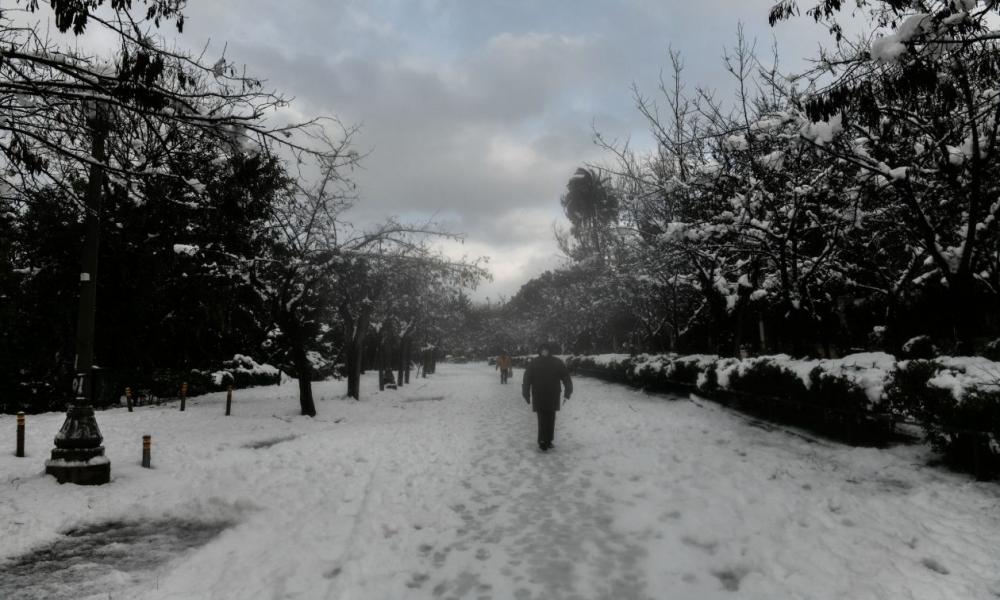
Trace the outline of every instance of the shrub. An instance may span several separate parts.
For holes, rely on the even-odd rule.
[[[632,357],[620,354],[608,354],[604,355],[584,356],[569,356],[564,360],[571,371],[579,371],[585,374],[608,380],[621,382],[630,381],[628,375],[632,368]]]
[[[810,384],[805,401],[813,405],[845,413],[856,414],[867,414],[873,412],[873,406],[864,389],[856,382],[845,375],[825,371],[820,365],[809,372]]]
[[[989,435],[996,439],[1000,439],[1000,387],[996,386],[984,387],[977,386],[967,390],[961,401],[956,402],[938,413],[935,419],[928,424],[935,425],[940,424],[942,429],[950,429],[956,432],[960,431],[981,432]]]
[[[902,345],[900,356],[905,359],[930,359],[938,356],[939,352],[930,337],[926,335],[922,335],[911,338]]]
[[[986,344],[982,355],[994,361],[1000,361],[1000,337]]]
[[[956,468],[974,473],[979,478],[988,479],[1000,476],[1000,389],[993,387],[989,389],[974,387],[966,391],[961,400],[957,400],[949,394],[948,399],[928,408],[923,421],[928,438],[932,445],[943,453],[947,462]]]
[[[717,373],[718,363],[709,366],[704,372],[700,374],[696,383],[697,390],[703,394],[710,395],[718,390],[718,377]]]
[[[629,383],[635,386],[650,389],[665,389],[668,384],[667,370],[672,356],[642,355],[628,362],[627,368],[625,373]]]
[[[781,365],[769,357],[760,357],[743,361],[733,369],[728,382],[728,389],[764,397],[774,397],[795,402],[806,402],[808,391],[805,384],[799,376]]]
[[[232,378],[232,385],[237,388],[242,388],[260,385],[272,385],[280,383],[280,370],[270,365],[257,363],[254,359],[248,356],[237,354],[232,359],[223,362],[223,370],[213,374],[214,389],[218,390],[225,389],[227,384],[222,384],[219,380],[225,377],[224,373],[228,373]],[[324,360],[316,353],[310,352],[309,357],[314,373],[313,380],[317,379],[317,375],[324,376],[320,369],[329,369],[329,362]]]
[[[911,360],[898,362],[895,369],[890,375],[885,388],[885,400],[891,410],[902,417],[909,417],[923,421],[928,408],[945,404],[951,396],[950,391],[928,385],[930,381],[942,368],[937,362],[926,360]]]
[[[978,373],[970,374],[959,359],[941,359],[945,361],[914,360],[899,362],[886,388],[886,398],[894,411],[918,419],[924,428],[927,440],[942,453],[949,464],[958,469],[975,473],[977,477],[992,478],[1000,475],[1000,382],[989,383]],[[943,383],[967,381],[978,377],[979,381],[965,386],[941,387]]]
[[[710,362],[706,364],[704,369],[696,381],[697,390],[702,393],[709,396],[718,392],[720,388],[719,375],[720,372],[730,370],[741,362],[737,359],[733,358],[722,358]],[[728,378],[726,382],[728,385]]]
[[[710,366],[714,365],[718,357],[714,356],[700,355],[694,355],[676,358],[670,362],[670,369],[667,376],[670,380],[689,385],[696,386],[701,375],[707,371]]]

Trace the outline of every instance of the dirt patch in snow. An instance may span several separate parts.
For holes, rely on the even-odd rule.
[[[172,519],[146,522],[130,521],[115,521],[98,523],[70,529],[48,544],[23,555],[11,558],[0,564],[4,577],[0,578],[0,598],[17,598],[25,600],[44,599],[52,600],[88,597],[97,594],[106,594],[155,579],[161,566],[191,549],[205,545],[233,523],[227,522],[210,522]]]

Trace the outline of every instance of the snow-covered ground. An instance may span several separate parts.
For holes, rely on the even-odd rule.
[[[513,384],[502,386],[492,366],[442,364],[436,374],[397,391],[378,392],[368,377],[362,402],[343,399],[343,382],[316,383],[319,417],[298,417],[294,383],[236,392],[232,417],[223,417],[224,393],[191,399],[184,414],[175,405],[98,413],[112,465],[112,483],[98,487],[61,486],[41,472],[62,414],[31,416],[28,420],[28,458],[13,457],[14,417],[0,417],[1,438],[11,447],[0,458],[0,559],[23,555],[68,538],[60,533],[108,521],[161,524],[201,522],[228,527],[187,547],[154,535],[132,548],[125,537],[91,547],[91,554],[154,555],[140,570],[127,560],[92,568],[85,553],[74,559],[73,578],[31,574],[31,561],[0,563],[19,583],[13,588],[0,576],[2,598],[315,598],[372,600],[407,598],[584,599],[843,598],[982,599],[1000,597],[1000,487],[924,465],[929,451],[921,446],[885,450],[852,448],[761,424],[698,399],[673,401],[591,379],[577,379],[575,395],[557,419],[556,450],[543,455],[535,447],[535,417],[520,397],[518,369]],[[153,470],[141,469],[141,434],[153,435]]]

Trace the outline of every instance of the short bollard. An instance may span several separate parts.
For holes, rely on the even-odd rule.
[[[143,435],[142,467],[147,468],[151,468],[151,435]]]
[[[231,412],[231,408],[232,396],[233,389],[232,385],[229,385],[227,390],[226,407],[225,412],[225,416],[230,416]]]
[[[180,397],[181,395],[180,411],[185,411],[187,390],[189,385],[185,382],[186,383],[182,383]]]
[[[125,393],[128,412],[133,412],[133,402],[131,388],[126,386]]]
[[[24,457],[25,433],[25,413],[21,412],[18,412],[16,418],[17,427],[16,436],[16,451],[15,455],[18,457]]]

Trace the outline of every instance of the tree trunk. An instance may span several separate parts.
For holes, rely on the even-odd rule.
[[[348,396],[357,400],[360,399],[360,384],[362,352],[362,347],[359,341],[359,337],[356,333],[351,340],[348,349],[347,365],[348,373]]]
[[[404,383],[408,385],[410,382],[410,375],[412,359],[412,341],[408,336],[404,349]]]
[[[741,358],[745,358],[742,352],[743,340],[744,318],[745,307],[742,301],[738,301],[738,305],[735,307],[733,316],[734,330],[732,339],[734,356]]]
[[[954,330],[956,345],[952,352],[957,355],[972,355],[976,334],[981,329],[982,323],[980,316],[981,312],[975,290],[975,281],[971,275],[963,273],[956,275],[949,283],[951,288],[952,312],[954,323]]]
[[[301,414],[312,417],[317,416],[311,387],[312,367],[307,355],[304,338],[298,324],[293,322],[294,317],[285,318],[285,329],[290,339],[292,359],[298,379],[299,394]]]
[[[768,349],[767,342],[765,323],[763,315],[761,314],[758,321],[759,345],[759,354],[766,354]]]
[[[385,391],[385,382],[386,380],[385,375],[387,366],[386,355],[386,348],[385,350],[386,342],[383,336],[378,342],[377,351],[377,367],[379,383],[379,391]]]
[[[362,363],[364,355],[364,343],[368,326],[370,321],[370,316],[364,313],[357,321],[356,329],[352,333],[351,340],[348,349],[347,365],[348,369],[348,396],[358,400],[360,399],[360,380],[362,369]]]
[[[306,355],[304,347],[300,346],[294,352],[294,360],[296,369],[298,376],[298,385],[299,389],[301,414],[313,417],[317,416],[311,386],[312,369]]]
[[[400,340],[399,351],[399,356],[397,378],[397,387],[403,387],[405,379],[406,361],[407,359],[406,354],[406,346],[408,342],[408,336],[404,335]]]
[[[351,337],[346,354],[347,386],[347,393],[349,397],[359,399],[360,361],[353,336]]]

